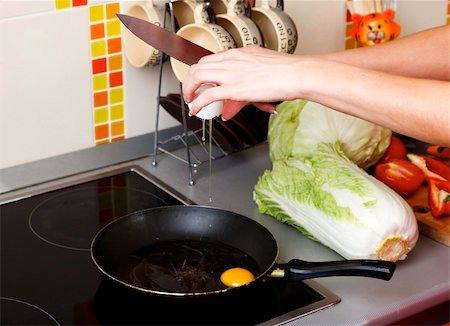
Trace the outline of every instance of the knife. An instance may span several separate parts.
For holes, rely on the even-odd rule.
[[[156,25],[144,20],[134,17],[122,14],[117,14],[117,16],[124,25],[128,29],[139,38],[151,46],[180,61],[190,66],[191,65],[196,63],[204,56],[215,53],[188,40],[174,33],[168,31]],[[223,107],[223,101],[216,101],[203,108],[196,116],[202,119],[211,119],[221,114]],[[199,93],[210,87],[215,87],[212,85],[204,85],[199,88]],[[192,104],[187,104],[190,109]]]
[[[128,29],[135,35],[142,40],[153,47],[163,52],[167,55],[176,59],[190,66],[191,65],[196,63],[204,56],[213,54],[213,52],[163,28],[144,20],[134,17],[122,14],[117,14],[117,16],[124,25]]]

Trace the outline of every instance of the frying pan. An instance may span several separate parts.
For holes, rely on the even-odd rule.
[[[394,262],[371,260],[349,260],[325,262],[310,262],[294,259],[286,264],[277,264],[278,246],[272,234],[264,227],[251,219],[232,212],[211,207],[195,206],[167,206],[147,209],[124,216],[108,224],[97,233],[91,244],[91,257],[102,274],[113,281],[141,292],[167,296],[196,296],[216,294],[247,287],[267,276],[282,277],[296,281],[312,278],[332,276],[362,276],[387,280],[391,278],[396,266]],[[215,282],[223,271],[237,265],[249,270],[256,276],[254,280],[241,287],[228,288]]]

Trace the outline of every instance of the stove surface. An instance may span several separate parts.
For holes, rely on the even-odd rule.
[[[102,279],[90,256],[90,244],[94,236],[104,225],[121,216],[146,208],[169,205],[195,204],[136,167],[131,167],[99,175],[88,180],[81,180],[58,189],[54,189],[4,204],[0,208],[1,237],[0,250],[1,256],[0,311],[1,325],[64,325],[83,324],[87,325],[138,324],[280,324],[337,303],[340,299],[313,281],[291,282],[269,279],[238,291],[228,291],[224,294],[193,299],[164,297],[135,292]]]

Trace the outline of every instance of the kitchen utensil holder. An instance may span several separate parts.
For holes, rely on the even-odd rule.
[[[181,97],[180,103],[182,110],[182,118],[183,132],[163,141],[159,141],[159,120],[162,79],[165,55],[161,50],[160,52],[159,75],[158,80],[156,113],[154,139],[154,145],[152,166],[157,167],[157,156],[158,152],[164,153],[187,164],[188,168],[189,185],[194,185],[194,172],[205,160],[200,160],[193,150],[190,144],[190,139],[194,138],[194,141],[200,146],[201,150],[206,152],[212,160],[228,155],[221,147],[215,139],[211,135],[213,144],[218,148],[218,152],[216,155],[212,155],[211,151],[203,141],[202,142],[196,134],[202,130],[191,131],[187,129],[186,104],[182,96]],[[173,12],[173,3],[178,0],[167,0],[165,4],[163,23],[163,28],[167,28],[167,12],[169,15],[172,31],[176,30],[175,18]],[[183,157],[169,150],[164,149],[162,146],[175,141],[181,141],[186,150],[186,158]],[[182,94],[182,86],[179,82],[180,94]],[[195,162],[191,161],[194,157]]]

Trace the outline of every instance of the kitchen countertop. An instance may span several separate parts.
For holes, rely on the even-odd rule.
[[[289,325],[368,325],[390,324],[448,301],[450,296],[450,248],[421,235],[418,242],[406,260],[398,262],[393,278],[388,282],[375,279],[358,277],[330,277],[314,280],[340,297],[342,301],[338,304],[290,322]],[[103,167],[99,170],[106,172],[119,168],[136,165],[197,204],[211,206],[229,210],[252,218],[266,227],[273,233],[279,245],[279,263],[295,258],[313,261],[335,260],[342,259],[338,254],[320,244],[310,240],[291,227],[281,223],[269,216],[260,214],[252,198],[253,187],[264,170],[271,168],[267,144],[263,143],[253,147],[213,161],[211,180],[209,176],[209,166],[207,162],[202,163],[194,173],[194,185],[189,184],[188,165],[166,154],[158,155],[156,167],[152,165],[153,158],[149,156]],[[55,187],[98,172],[94,163],[98,158],[92,150],[90,156],[85,153],[71,154],[71,161],[76,160],[76,165],[70,170],[64,169],[65,177],[57,173],[57,179],[53,180],[62,163],[67,161],[67,157],[56,158],[1,171],[0,178],[0,203],[7,198],[23,196],[50,185]],[[109,146],[102,150],[102,157],[119,157],[118,150],[124,151],[124,146]],[[149,149],[153,146],[146,139]]]

